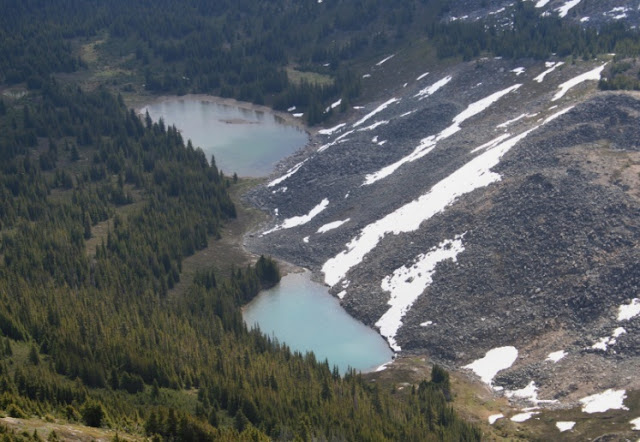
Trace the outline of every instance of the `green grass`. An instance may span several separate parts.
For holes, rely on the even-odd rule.
[[[300,71],[288,66],[286,70],[288,78],[291,82],[297,84],[301,84],[304,80],[308,83],[322,86],[325,85],[331,85],[334,83],[334,79],[328,75],[305,71]]]

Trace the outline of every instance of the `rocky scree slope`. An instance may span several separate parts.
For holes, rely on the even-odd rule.
[[[606,60],[573,64],[553,60],[513,64],[503,60],[485,59],[430,73],[391,92],[389,98],[354,111],[353,117],[337,126],[319,132],[308,147],[287,161],[268,184],[252,192],[246,198],[274,215],[269,225],[247,237],[249,248],[310,268],[318,278],[328,284],[350,314],[379,330],[395,351],[424,354],[451,367],[464,367],[494,348],[513,347],[517,357],[492,381],[493,388],[520,389],[534,382],[542,398],[570,402],[605,388],[638,389],[640,381],[634,374],[640,363],[640,103],[639,95],[597,92],[596,84]],[[555,362],[549,354],[564,356]]]

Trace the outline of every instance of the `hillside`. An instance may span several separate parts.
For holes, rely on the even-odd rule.
[[[369,103],[333,128],[317,131],[316,142],[264,187],[251,194],[251,200],[278,216],[250,242],[255,251],[269,250],[277,256],[313,269],[352,315],[378,330],[400,355],[419,354],[460,370],[494,349],[506,349],[489,357],[505,371],[482,376],[496,391],[504,389],[520,407],[539,406],[542,399],[552,407],[574,407],[581,398],[610,389],[631,392],[639,388],[635,374],[638,366],[638,257],[639,98],[631,93],[597,92],[597,84],[609,58],[586,62],[564,59],[510,61],[486,58],[447,67],[423,66],[424,75],[400,79],[379,102]],[[371,77],[399,69],[392,58],[381,65],[372,65]]]

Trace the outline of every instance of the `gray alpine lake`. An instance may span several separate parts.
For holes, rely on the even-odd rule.
[[[244,177],[259,177],[269,175],[277,162],[304,146],[308,140],[307,134],[297,126],[286,123],[284,119],[270,112],[261,111],[253,108],[222,103],[199,96],[168,97],[154,102],[139,110],[143,114],[147,111],[154,122],[162,118],[166,125],[175,125],[181,132],[185,141],[190,139],[194,147],[201,147],[209,161],[213,154],[218,167],[228,175],[235,173]]]
[[[285,275],[277,286],[261,293],[243,310],[243,317],[249,328],[258,325],[263,332],[288,345],[291,349],[302,352],[313,351],[319,361],[328,360],[330,367],[337,366],[342,374],[350,367],[359,371],[369,371],[392,360],[392,352],[384,339],[377,333],[346,313],[337,299],[330,295],[326,287],[311,280],[309,272]],[[284,124],[284,120],[273,113],[258,111],[251,108],[224,104],[198,96],[185,96],[161,99],[140,109],[141,114],[147,111],[154,122],[162,118],[166,125],[174,125],[180,130],[185,141],[190,139],[195,147],[201,147],[209,160],[213,154],[219,168],[229,175],[235,172],[240,176],[260,177],[270,175],[276,163],[304,146],[308,140],[307,134],[296,126]]]

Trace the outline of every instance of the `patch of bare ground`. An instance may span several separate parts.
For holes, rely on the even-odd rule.
[[[127,441],[141,441],[147,439],[129,434],[124,434],[111,429],[89,427],[77,424],[64,423],[60,423],[53,419],[45,420],[34,418],[23,419],[8,417],[0,418],[0,423],[17,433],[25,432],[32,434],[36,431],[43,440],[47,440],[51,433],[55,432],[59,440],[79,442],[92,441],[112,441],[117,434],[119,439]]]

